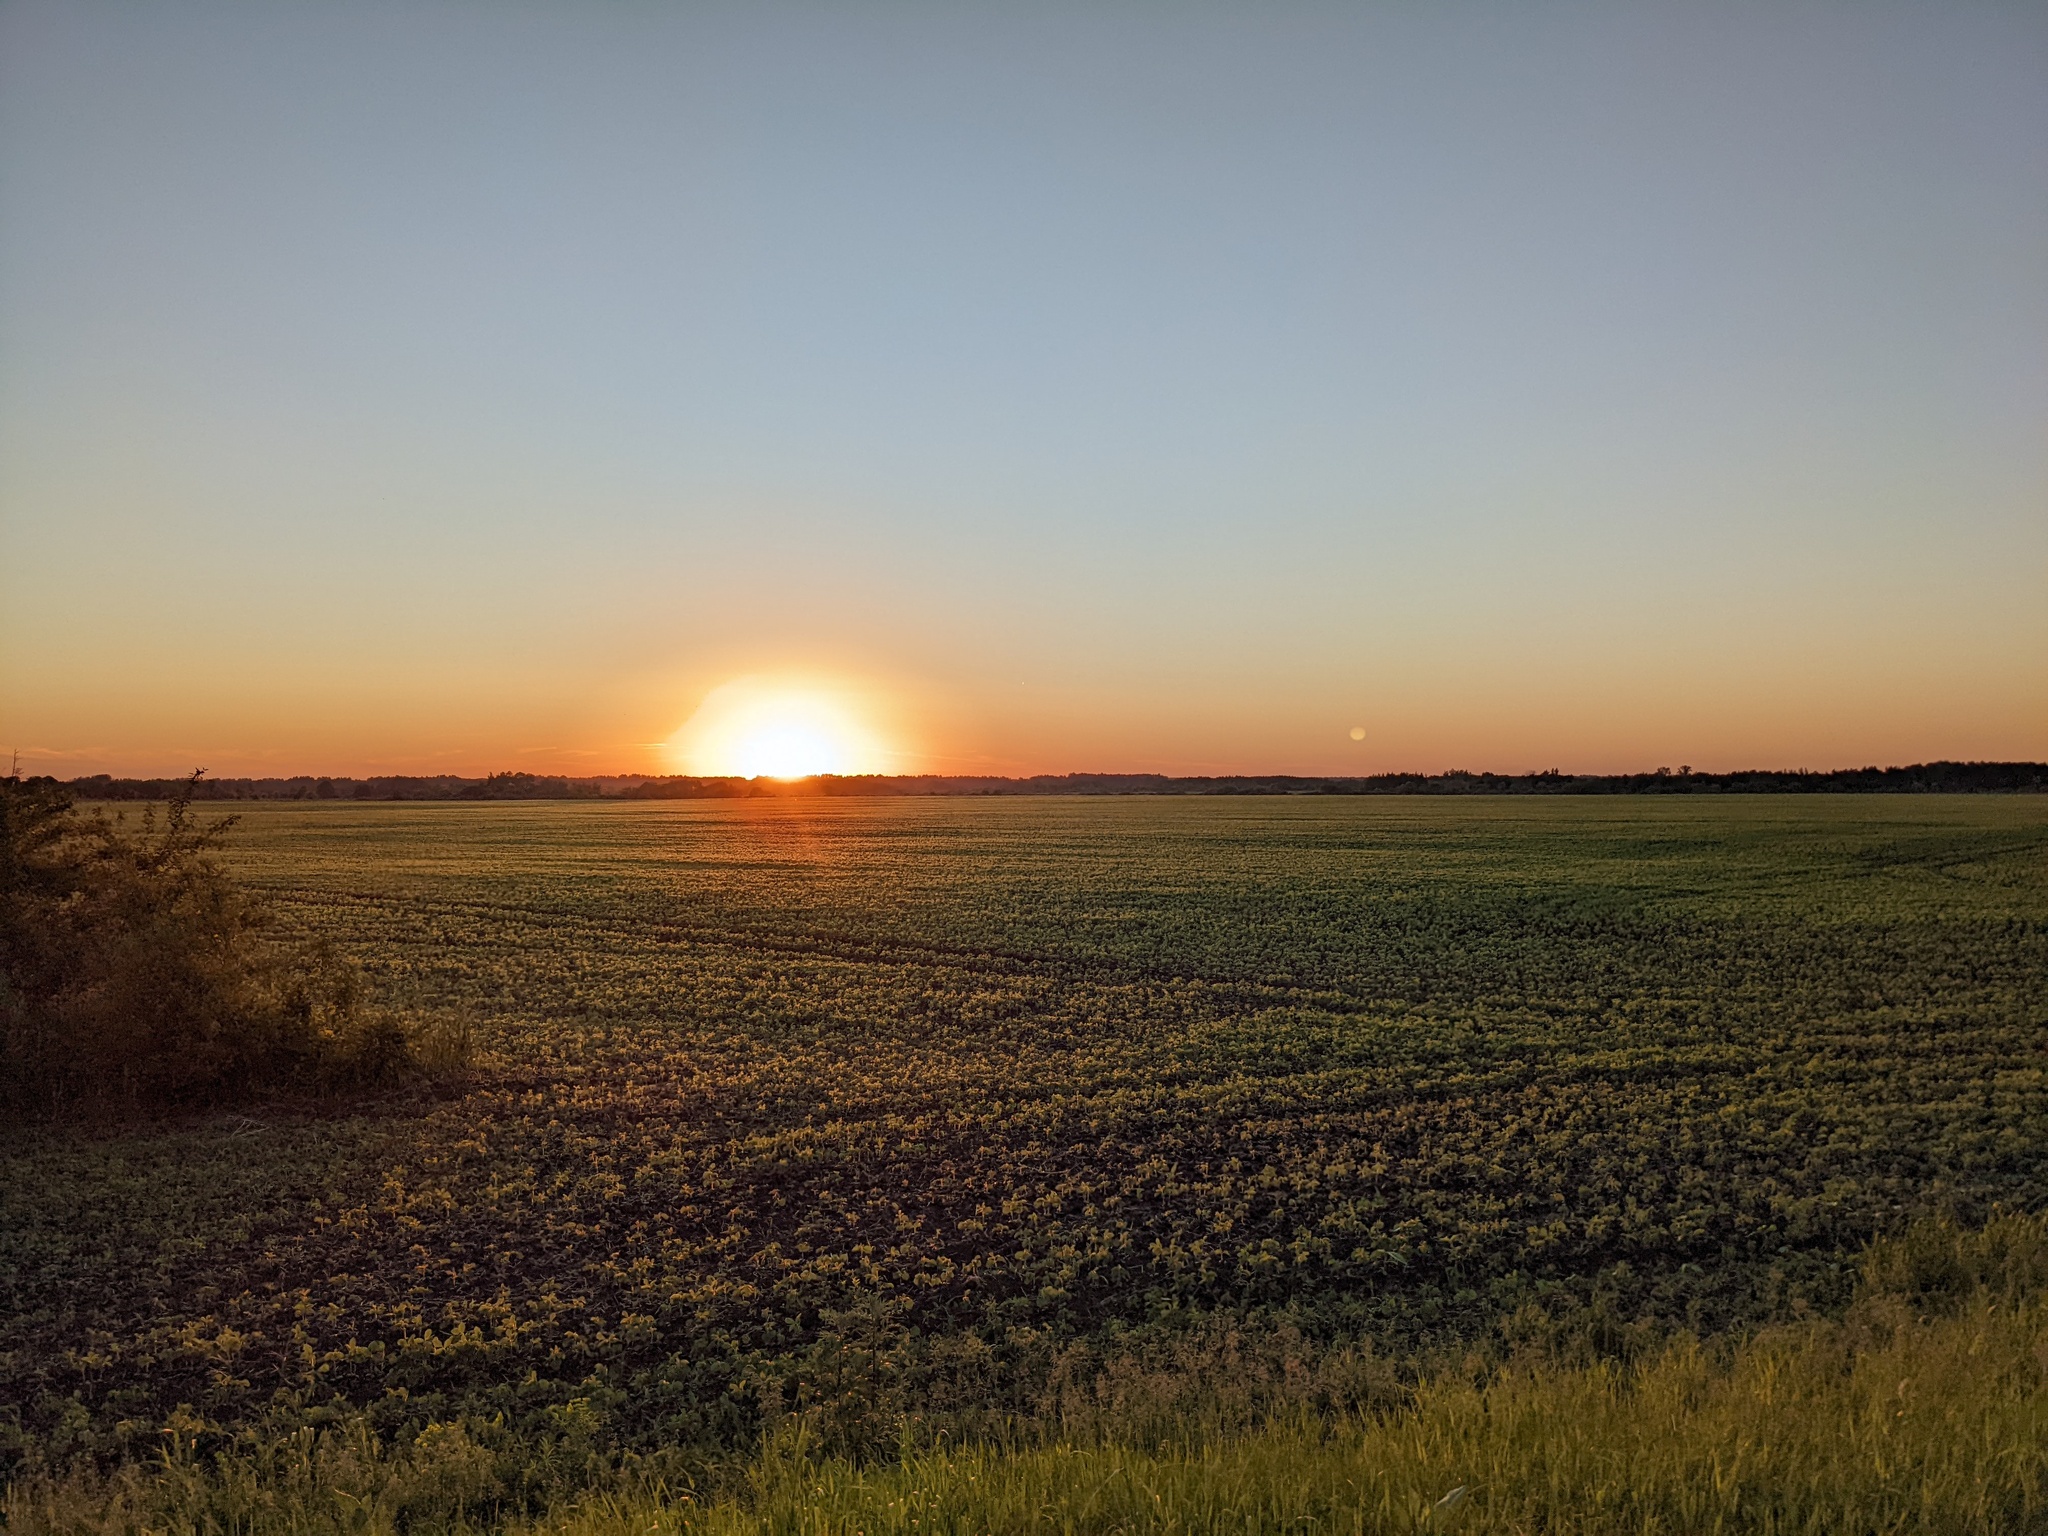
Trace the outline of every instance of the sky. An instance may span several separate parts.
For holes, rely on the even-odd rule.
[[[871,746],[858,767],[951,773],[1729,769],[2048,757],[2048,8],[2033,4],[929,4],[0,3],[0,742],[31,773],[648,772],[684,767],[722,699],[805,699]]]

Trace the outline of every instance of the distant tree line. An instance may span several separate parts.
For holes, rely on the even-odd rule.
[[[404,801],[582,799],[613,795],[644,781],[638,776],[577,779],[505,771],[480,779],[449,775],[352,777],[303,775],[284,778],[199,779],[194,785],[183,779],[117,778],[103,774],[69,780],[64,787],[76,798],[97,801],[158,801],[183,792],[191,799],[209,801],[270,800],[349,800]]]
[[[449,775],[214,779],[130,779],[99,775],[70,780],[64,787],[74,798],[98,801],[162,801],[180,793],[199,800],[309,800],[420,801],[1090,795],[1562,795],[1786,793],[2048,793],[2048,763],[1942,762],[1901,767],[1704,773],[1685,767],[1619,775],[1568,774],[1555,770],[1522,774],[1458,771],[1435,774],[1385,774],[1361,777],[1273,775],[1197,776],[1080,773],[1013,778],[990,776],[818,776],[788,781],[729,777],[615,775],[574,777],[502,771],[480,779]]]

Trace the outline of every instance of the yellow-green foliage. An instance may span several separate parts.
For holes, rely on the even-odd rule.
[[[693,1504],[598,1504],[547,1523],[576,1536],[648,1531],[926,1536],[938,1532],[1140,1532],[1459,1531],[1475,1533],[1882,1532],[2024,1533],[2048,1523],[2048,1394],[2042,1390],[2048,1326],[2035,1299],[2018,1309],[1972,1304],[1961,1317],[1862,1330],[1822,1324],[1775,1332],[1740,1349],[1725,1368],[1694,1344],[1675,1345],[1640,1365],[1526,1363],[1472,1379],[1455,1373],[1426,1382],[1409,1408],[1333,1425],[1298,1421],[1190,1446],[1059,1445],[1018,1451],[979,1447],[913,1453],[898,1466],[866,1467],[804,1459],[791,1439],[761,1465],[754,1495]]]
[[[1633,1365],[1526,1354],[1494,1368],[1471,1362],[1429,1373],[1396,1403],[1367,1413],[1318,1416],[1298,1404],[1261,1427],[1204,1432],[1194,1411],[1171,1438],[1131,1437],[1132,1423],[1098,1419],[1085,1435],[907,1448],[899,1460],[864,1464],[819,1455],[808,1419],[790,1420],[757,1459],[716,1468],[697,1489],[659,1486],[631,1468],[529,1522],[507,1511],[506,1469],[460,1427],[435,1427],[393,1451],[358,1426],[199,1458],[182,1441],[155,1471],[16,1487],[7,1504],[10,1528],[23,1533],[370,1533],[509,1523],[541,1536],[938,1536],[942,1533],[1470,1532],[1593,1536],[1704,1532],[2020,1536],[2048,1525],[2048,1315],[2040,1285],[2048,1266],[2048,1226],[2006,1217],[1979,1236],[1929,1224],[1874,1253],[1864,1294],[1845,1320],[1782,1326],[1720,1350],[1678,1340]]]
[[[1723,798],[1705,802],[1160,801],[251,807],[230,856],[298,932],[342,947],[388,1003],[475,1017],[484,1059],[463,1097],[342,1114],[212,1118],[127,1136],[44,1130],[9,1142],[0,1166],[0,1453],[16,1468],[149,1457],[177,1426],[202,1455],[306,1427],[356,1423],[390,1446],[449,1431],[532,1472],[534,1500],[625,1461],[732,1453],[790,1411],[831,1451],[882,1455],[901,1439],[1071,1416],[1102,1382],[1162,1381],[1174,1410],[1235,1402],[1216,1430],[1258,1423],[1306,1392],[1326,1415],[1384,1405],[1388,1370],[1440,1350],[1578,1347],[1621,1364],[1651,1358],[1669,1337],[1840,1310],[1864,1242],[1919,1212],[2048,1206],[2048,800]]]

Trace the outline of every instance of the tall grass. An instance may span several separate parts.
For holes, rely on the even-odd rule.
[[[546,1523],[567,1536],[617,1536],[654,1530],[787,1536],[910,1536],[978,1532],[1405,1532],[1451,1530],[1476,1533],[1815,1532],[2013,1533],[2048,1529],[2048,1397],[2042,1391],[2048,1320],[2035,1300],[2016,1306],[1983,1297],[1952,1317],[1868,1316],[1857,1326],[1814,1324],[1761,1336],[1722,1361],[1695,1343],[1677,1344],[1642,1365],[1522,1363],[1468,1376],[1452,1371],[1425,1382],[1405,1409],[1331,1425],[1298,1420],[1210,1443],[1176,1446],[1055,1444],[1027,1449],[935,1448],[876,1469],[807,1459],[797,1432],[770,1448],[747,1495],[703,1503],[603,1502]]]
[[[2002,1217],[1977,1234],[1929,1223],[1871,1252],[1861,1296],[1845,1318],[1799,1322],[1719,1346],[1680,1339],[1632,1363],[1552,1352],[1491,1363],[1467,1359],[1423,1375],[1395,1406],[1331,1419],[1297,1407],[1251,1429],[1168,1431],[1150,1416],[1142,1439],[1101,1418],[1079,1431],[1053,1420],[999,1442],[907,1444],[899,1459],[873,1465],[819,1454],[809,1420],[787,1419],[752,1461],[664,1482],[643,1465],[610,1468],[577,1498],[532,1515],[515,1485],[534,1474],[486,1448],[487,1427],[439,1426],[406,1447],[386,1447],[361,1427],[296,1433],[199,1458],[181,1441],[154,1468],[20,1483],[6,1493],[7,1526],[26,1535],[111,1532],[310,1536],[491,1527],[563,1536],[990,1536],[1006,1533],[1550,1533],[1592,1536],[1656,1533],[2023,1533],[2048,1527],[2048,1219]],[[573,1424],[529,1455],[576,1458]]]

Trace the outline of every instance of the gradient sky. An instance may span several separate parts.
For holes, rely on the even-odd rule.
[[[1971,5],[1195,5],[113,4],[0,2],[0,734],[31,772],[645,771],[706,694],[738,677],[825,677],[870,700],[905,769],[1278,771],[1797,766],[2048,756],[2048,7]]]

